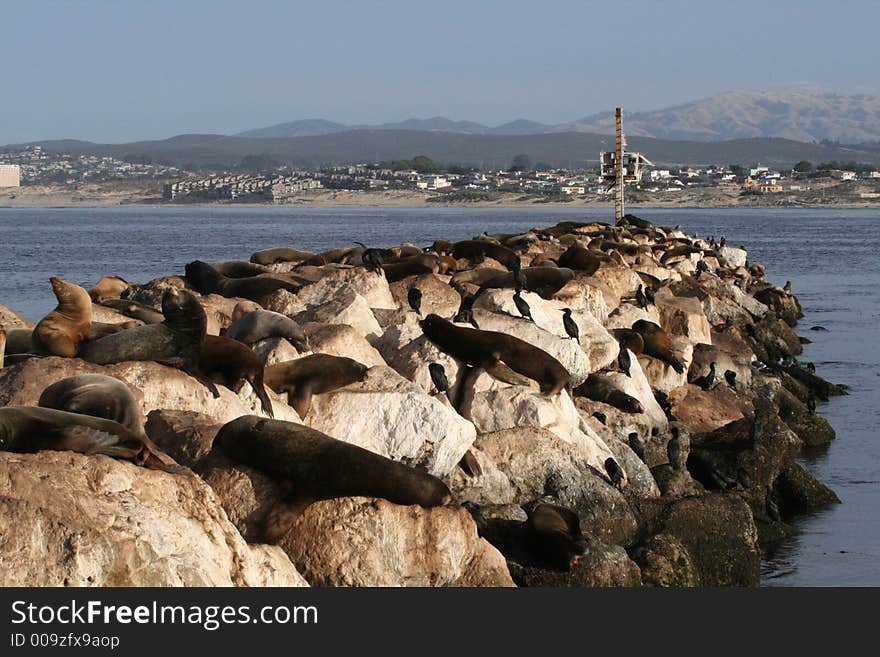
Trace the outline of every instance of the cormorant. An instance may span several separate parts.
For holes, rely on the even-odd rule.
[[[569,308],[563,308],[563,323],[565,330],[569,337],[579,342],[579,328],[577,324],[573,319],[571,315],[573,311]]]
[[[418,287],[412,286],[408,291],[407,298],[409,305],[413,311],[420,315],[421,315],[420,309],[422,298],[422,294]]]

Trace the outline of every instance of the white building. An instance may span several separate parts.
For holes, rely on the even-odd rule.
[[[4,164],[0,164],[0,188],[9,187],[20,187],[20,182],[21,174],[19,165]]]

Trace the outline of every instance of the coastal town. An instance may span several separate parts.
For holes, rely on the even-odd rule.
[[[427,203],[534,202],[538,203],[609,202],[613,197],[612,186],[597,165],[576,169],[555,168],[540,162],[533,164],[526,153],[513,157],[509,166],[500,170],[482,170],[438,163],[422,155],[403,161],[324,166],[316,169],[294,169],[278,165],[255,170],[192,171],[149,161],[126,161],[104,156],[73,155],[46,151],[37,145],[0,152],[0,196],[0,205],[16,188],[41,187],[80,189],[85,185],[99,185],[151,183],[152,197],[138,200],[172,203],[308,203],[317,197],[338,197],[337,192],[394,193]],[[790,167],[767,167],[759,163],[700,166],[652,165],[648,160],[626,184],[627,195],[632,203],[698,203],[701,198],[713,203],[776,204],[880,203],[880,173],[875,166],[855,163],[801,161]]]

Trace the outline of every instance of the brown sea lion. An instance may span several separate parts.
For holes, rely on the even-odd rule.
[[[50,280],[58,303],[57,307],[42,319],[33,330],[32,339],[34,347],[37,353],[71,358],[76,356],[80,344],[88,335],[91,327],[92,315],[91,299],[85,289],[77,285],[66,282],[53,276]]]
[[[4,360],[6,344],[6,331],[4,326],[0,325],[0,369],[4,368]]]
[[[493,259],[500,263],[512,271],[520,268],[521,264],[520,258],[515,252],[508,248],[499,244],[485,240],[466,240],[453,243],[452,254],[455,258],[480,259],[488,257]]]
[[[588,275],[592,275],[599,269],[601,262],[598,256],[589,250],[573,243],[558,259],[557,263],[559,267],[582,271]]]
[[[269,295],[281,289],[296,293],[301,286],[291,281],[276,277],[259,276],[246,278],[231,278],[223,275],[210,265],[202,261],[196,260],[186,265],[185,272],[186,277],[201,294],[208,294],[215,293],[228,298],[245,298],[259,303]]]
[[[97,284],[88,291],[90,298],[94,301],[104,298],[118,298],[122,292],[130,286],[130,283],[118,276],[104,276],[99,280]]]
[[[180,369],[198,378],[210,388],[216,396],[220,396],[215,385],[202,379],[198,369],[201,348],[206,335],[207,318],[204,310],[195,295],[189,291],[170,288],[163,293],[162,306],[165,319],[162,323],[146,325],[111,335],[82,345],[79,356],[88,361],[102,365],[128,361],[154,361]]]
[[[219,263],[213,263],[212,267],[222,275],[231,278],[245,278],[262,275],[275,273],[266,266],[254,263],[241,261],[226,261]]]
[[[183,468],[155,446],[142,431],[136,432],[117,422],[104,418],[41,407],[19,406],[0,407],[0,450],[21,453],[32,453],[43,450],[73,451],[85,454],[101,454],[116,458],[129,459],[139,464],[172,472],[184,472]]]
[[[363,380],[369,367],[352,359],[325,354],[314,354],[265,368],[264,383],[276,393],[287,393],[289,405],[295,409],[301,418],[305,418],[310,410],[312,395],[327,393],[347,385]]]
[[[575,394],[589,399],[593,401],[605,403],[628,413],[642,413],[644,409],[640,401],[616,388],[607,380],[592,373],[584,383],[574,390]]]
[[[537,293],[545,299],[549,299],[567,283],[573,279],[575,275],[574,270],[558,267],[542,266],[523,268],[520,272],[525,279],[525,285],[526,289]],[[517,284],[513,272],[501,274],[481,284],[482,289],[514,288]]]
[[[225,337],[250,345],[270,337],[279,337],[287,339],[299,350],[310,350],[310,345],[308,339],[300,325],[292,319],[283,314],[264,310],[257,310],[240,315],[224,332]]]
[[[255,252],[250,258],[250,262],[262,265],[269,265],[281,262],[297,262],[307,260],[315,255],[314,253],[286,247],[276,247]]]
[[[7,356],[17,354],[30,353],[34,352],[34,348],[32,338],[33,329],[23,328],[6,328],[6,342],[4,351]]]
[[[364,250],[362,247],[355,249],[347,247],[342,247],[316,254],[302,261],[300,264],[307,266],[311,265],[320,266],[332,263],[342,263],[347,261],[356,252],[359,256]]]
[[[427,273],[438,273],[441,263],[440,256],[432,253],[421,253],[421,254],[403,259],[398,262],[387,264],[382,264],[381,266],[389,283],[395,282],[407,277]]]
[[[642,335],[638,332],[631,329],[619,328],[610,331],[617,341],[636,355],[643,353],[644,349],[644,341]]]
[[[229,458],[268,474],[290,489],[286,499],[267,514],[265,525],[265,541],[274,542],[284,536],[294,518],[311,503],[321,500],[352,496],[380,497],[396,504],[431,507],[449,504],[453,498],[446,485],[435,477],[362,448],[333,438],[301,424],[266,419],[255,416],[243,416],[224,425],[215,437],[214,446]]]
[[[439,239],[433,241],[431,248],[433,251],[441,255],[448,255],[452,253],[453,247],[452,243],[446,240]]]
[[[435,314],[430,314],[419,322],[426,337],[444,352],[473,367],[481,367],[493,376],[502,380],[509,380],[507,369],[538,382],[543,393],[554,396],[570,383],[570,374],[562,364],[548,353],[516,337],[501,333],[457,326]]]
[[[139,320],[147,324],[154,324],[164,322],[164,317],[162,313],[152,307],[137,301],[125,299],[109,298],[102,298],[97,304],[114,310],[131,318]]]
[[[457,270],[457,260],[451,256],[445,255],[440,255],[440,264],[437,272],[444,275],[449,274],[454,274]]]
[[[38,401],[38,406],[103,418],[117,422],[136,434],[143,435],[145,420],[141,408],[127,384],[116,378],[101,374],[81,374],[59,380],[44,389]]]
[[[264,387],[264,366],[261,360],[251,348],[236,340],[225,337],[206,335],[202,344],[199,357],[199,371],[202,375],[219,377],[224,385],[237,393],[245,380],[249,383],[260,402],[262,410],[270,417],[274,417],[272,405]]]
[[[632,329],[641,335],[644,345],[643,353],[658,359],[670,365],[676,372],[681,373],[684,371],[684,364],[673,352],[671,348],[669,338],[665,331],[658,325],[647,320],[638,320],[632,325]]]
[[[526,522],[526,547],[538,565],[555,570],[568,571],[586,552],[587,544],[580,527],[580,520],[578,514],[570,509],[557,505],[542,502],[526,508],[528,518]]]

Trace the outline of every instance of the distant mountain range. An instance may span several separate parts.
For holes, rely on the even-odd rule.
[[[828,140],[846,143],[860,143],[880,140],[880,98],[865,96],[848,96],[802,92],[731,92],[656,111],[624,113],[625,129],[628,135],[672,140],[717,141],[752,138],[782,138],[806,142]],[[456,121],[443,117],[424,119],[409,119],[401,122],[376,125],[346,125],[319,119],[300,120],[239,133],[238,137],[274,139],[325,135],[358,129],[434,131],[480,135],[527,135],[560,132],[580,132],[610,134],[614,131],[614,114],[610,111],[566,123],[552,125],[521,119],[493,127],[470,121]]]

